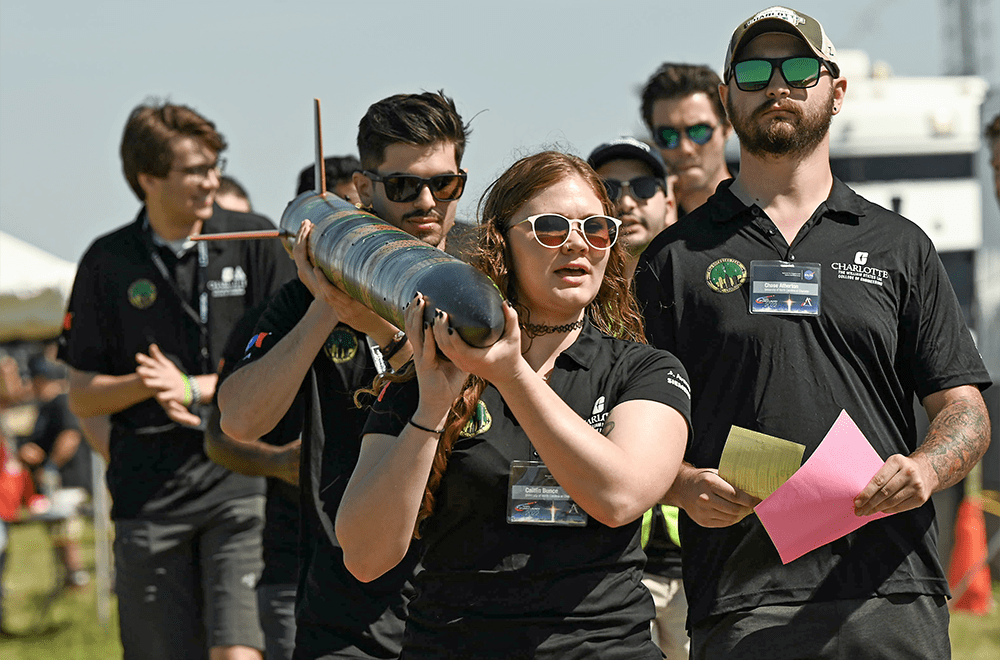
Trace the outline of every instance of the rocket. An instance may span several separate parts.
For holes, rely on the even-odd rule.
[[[477,269],[383,221],[373,214],[358,208],[326,190],[320,116],[320,103],[316,98],[316,191],[305,191],[289,203],[282,215],[277,232],[263,233],[270,237],[281,237],[290,254],[302,221],[309,219],[314,225],[307,248],[310,261],[321,269],[330,282],[400,329],[404,326],[403,310],[419,291],[427,300],[425,320],[431,321],[436,308],[448,314],[449,324],[469,345],[486,348],[498,340],[504,329],[504,317],[500,292],[492,281]],[[212,240],[212,234],[191,239]]]

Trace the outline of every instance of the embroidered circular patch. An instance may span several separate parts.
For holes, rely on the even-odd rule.
[[[356,335],[348,330],[337,327],[329,336],[324,345],[324,353],[335,363],[343,363],[352,360],[358,351],[358,341]]]
[[[737,260],[730,258],[722,258],[710,264],[706,272],[706,282],[712,290],[721,293],[730,293],[740,288],[746,280],[747,274],[745,266]]]
[[[461,431],[459,433],[460,437],[469,438],[484,433],[490,429],[492,424],[492,418],[485,404],[481,400],[477,403],[475,411]]]
[[[138,309],[147,309],[154,303],[157,297],[157,289],[154,283],[147,279],[139,279],[130,284],[127,290],[127,294],[129,302],[132,306]]]

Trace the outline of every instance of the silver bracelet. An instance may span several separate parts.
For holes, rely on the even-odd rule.
[[[202,399],[202,394],[198,383],[195,376],[188,376],[191,391],[192,395],[192,401],[191,405],[196,405],[201,403]]]

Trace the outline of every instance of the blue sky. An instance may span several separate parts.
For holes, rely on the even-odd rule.
[[[297,172],[312,161],[312,98],[322,99],[326,154],[353,153],[357,123],[370,103],[394,93],[444,89],[473,127],[463,165],[470,169],[470,185],[459,207],[459,218],[472,218],[479,196],[491,180],[519,156],[552,145],[585,155],[600,142],[640,130],[637,90],[662,61],[706,63],[720,70],[729,35],[740,21],[768,5],[754,2],[598,2],[590,0],[510,0],[500,3],[448,0],[359,2],[250,0],[155,3],[0,0],[0,229],[75,262],[94,238],[132,219],[139,206],[121,175],[117,144],[130,109],[151,95],[190,105],[214,121],[230,143],[227,171],[247,186],[256,209],[276,221],[293,194]],[[889,64],[897,75],[937,75],[944,71],[942,15],[936,0],[842,0],[837,3],[808,0],[792,6],[821,20],[837,49],[858,48]]]

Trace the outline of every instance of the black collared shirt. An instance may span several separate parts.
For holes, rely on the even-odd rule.
[[[660,234],[645,252],[636,277],[637,294],[644,306],[651,342],[681,357],[691,376],[694,434],[685,459],[696,467],[717,467],[731,424],[805,444],[808,458],[844,408],[884,460],[896,452],[907,456],[919,446],[912,399],[968,383],[986,387],[991,381],[964,321],[950,282],[929,238],[913,223],[858,196],[837,179],[831,192],[789,246],[760,207],[743,205],[724,182],[706,204]],[[920,508],[875,521],[784,566],[756,515],[724,529],[701,528],[682,512],[681,525],[684,576],[691,625],[707,616],[763,604],[788,603],[900,593],[948,594],[947,584],[937,554],[933,505],[929,502]],[[819,317],[751,314],[747,275],[752,260],[780,260],[821,263],[822,313]],[[727,277],[716,278],[722,265]]]
[[[506,519],[511,460],[537,460],[528,438],[494,386],[487,386],[470,424],[456,442],[436,496],[434,513],[423,523],[421,531],[426,550],[422,562],[425,569],[415,577],[419,597],[410,606],[403,658],[660,658],[660,653],[650,642],[648,622],[654,614],[652,600],[640,582],[645,558],[639,544],[640,520],[612,529],[590,518],[585,528],[507,524]],[[557,358],[548,382],[554,391],[593,428],[601,430],[609,412],[621,402],[640,399],[664,403],[689,418],[689,399],[685,369],[674,356],[651,347],[604,336],[587,321],[577,340]],[[419,401],[416,379],[389,387],[374,406],[364,432],[398,435]]]
[[[372,582],[362,583],[346,570],[334,530],[335,514],[360,453],[361,435],[369,409],[356,407],[353,396],[357,390],[371,386],[377,372],[364,335],[341,323],[334,329],[312,363],[284,420],[297,417],[303,423],[300,465],[300,530],[285,528],[286,542],[299,538],[299,578],[296,603],[296,650],[301,657],[322,657],[379,658],[394,657],[399,654],[408,599],[414,595],[410,580],[416,566],[418,553],[415,548],[393,569]],[[264,356],[298,324],[315,298],[297,278],[280,288],[264,312],[237,370]],[[267,397],[267,383],[261,383],[260,397]]]
[[[86,251],[77,271],[58,357],[77,370],[112,375],[132,374],[136,368],[135,354],[148,352],[152,342],[186,374],[213,374],[231,328],[247,309],[261,301],[295,273],[294,265],[278,240],[205,242],[178,258],[168,247],[154,245],[142,208],[135,221],[97,239]],[[111,460],[108,469],[108,484],[113,500],[112,517],[116,519],[186,515],[232,496],[262,492],[262,480],[235,474],[211,462],[203,452],[203,431],[174,424],[153,397],[112,415]],[[232,212],[215,206],[212,218],[204,222],[203,233],[274,229],[273,223],[261,216]],[[167,278],[157,266],[151,252],[156,251],[166,268]],[[206,323],[201,322],[203,298]],[[203,340],[202,326],[208,331]]]

